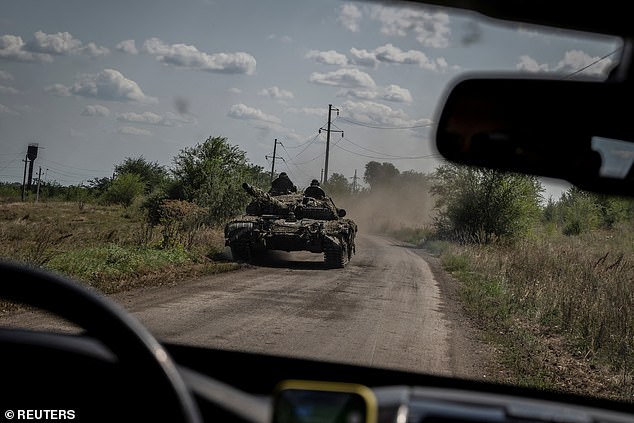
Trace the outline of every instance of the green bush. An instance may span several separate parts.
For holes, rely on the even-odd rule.
[[[111,183],[107,190],[103,193],[102,200],[108,204],[119,204],[125,207],[129,207],[133,202],[135,198],[144,192],[145,185],[140,176],[135,174],[126,173],[117,176]]]

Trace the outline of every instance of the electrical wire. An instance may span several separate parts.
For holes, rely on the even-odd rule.
[[[402,130],[429,127],[433,126],[433,123],[424,124],[420,125],[415,125],[403,127],[397,127],[377,126],[364,123],[357,121],[341,116],[339,116],[339,120],[340,119],[351,124],[375,129],[392,130]]]
[[[377,159],[396,160],[415,160],[422,159],[441,158],[441,156],[436,154],[425,155],[419,156],[411,156],[389,157],[385,157],[373,156],[360,153],[352,151],[342,147],[335,143],[334,146],[349,153],[354,154],[358,156],[369,158]]]
[[[564,79],[567,79],[575,75],[580,73],[589,68],[602,61],[621,50],[620,48],[617,49],[597,59],[591,63],[569,74],[564,77]]]

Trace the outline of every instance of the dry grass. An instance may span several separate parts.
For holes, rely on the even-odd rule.
[[[556,235],[538,236],[514,245],[454,247],[444,257],[446,267],[456,273],[463,282],[463,298],[481,321],[495,322],[497,331],[514,342],[528,337],[533,345],[515,345],[515,355],[520,350],[529,351],[529,356],[537,354],[537,363],[526,363],[535,359],[523,354],[517,359],[518,377],[529,378],[528,385],[564,389],[580,393],[610,397],[630,401],[634,399],[634,233],[631,223],[610,231],[598,231],[574,237]]]
[[[134,206],[127,209],[117,206],[103,206],[70,202],[48,202],[44,203],[12,203],[0,204],[0,258],[39,266],[58,272],[95,287],[105,293],[112,293],[141,285],[170,283],[185,277],[207,273],[230,270],[236,266],[221,259],[221,253],[224,248],[224,238],[221,230],[203,227],[195,233],[187,249],[183,246],[166,249],[160,248],[162,237],[160,227],[150,228],[144,221],[143,216]]]

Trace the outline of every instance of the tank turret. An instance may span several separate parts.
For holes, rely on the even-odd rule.
[[[251,196],[253,197],[253,201],[247,205],[246,213],[252,215],[272,214],[279,215],[286,215],[293,212],[298,202],[297,198],[287,198],[289,195],[275,197],[257,187],[251,185],[246,182],[242,184],[243,189]],[[297,195],[293,195],[293,197],[297,197]]]

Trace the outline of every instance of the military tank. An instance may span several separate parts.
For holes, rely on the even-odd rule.
[[[245,214],[226,223],[224,230],[225,245],[230,247],[234,260],[244,262],[249,262],[266,250],[295,251],[307,251],[315,253],[323,253],[326,268],[342,268],[349,262],[355,252],[355,238],[358,228],[354,221],[345,217],[346,213],[344,209],[337,208],[329,196],[320,199],[306,196],[302,192],[278,195],[272,195],[247,183],[243,183],[242,187],[253,199],[246,207]]]

